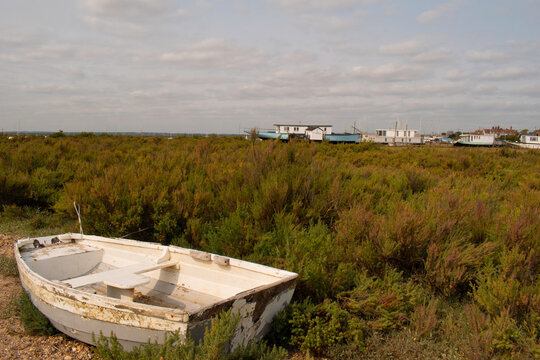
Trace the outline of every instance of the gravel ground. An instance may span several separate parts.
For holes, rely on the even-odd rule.
[[[30,336],[26,335],[19,319],[10,312],[11,305],[11,299],[21,294],[22,290],[19,279],[15,277],[4,277],[0,274],[0,359],[4,360],[11,359],[59,359],[63,360],[78,359],[91,359],[96,358],[91,347],[78,341],[59,335],[47,337],[41,336]],[[4,255],[13,256],[13,245],[15,241],[13,237],[0,234],[0,254]]]

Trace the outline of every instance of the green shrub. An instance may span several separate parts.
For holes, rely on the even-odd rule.
[[[383,278],[371,277],[364,273],[359,274],[356,281],[356,286],[353,290],[341,293],[339,296],[340,301],[345,309],[352,314],[364,319],[369,329],[376,331],[385,331],[398,328],[408,323],[411,313],[418,304],[422,303],[426,296],[425,292],[420,286],[411,280],[406,281],[400,272],[390,269],[385,274]]]
[[[416,306],[411,316],[411,325],[417,338],[428,337],[433,337],[438,325],[439,320],[437,314],[438,300],[433,299],[426,303]]]
[[[274,327],[273,331],[269,337],[274,341],[287,341],[289,346],[297,347],[304,352],[316,354],[325,354],[334,346],[345,343],[357,349],[363,348],[364,342],[364,334],[363,323],[357,319],[351,318],[351,314],[340,308],[338,304],[334,302],[326,301],[318,305],[314,305],[307,301],[291,304],[287,310],[277,320],[279,325]],[[288,320],[288,327],[285,323],[284,320]]]
[[[492,254],[497,244],[487,242],[480,245],[468,244],[461,241],[453,241],[448,243],[432,243],[428,248],[428,254],[425,265],[426,274],[425,278],[432,290],[436,291],[446,297],[457,295],[465,295],[468,293],[470,284],[475,281],[479,270],[488,257]]]
[[[494,336],[492,341],[492,345],[496,353],[504,355],[507,357],[512,357],[512,355],[518,352],[523,335],[517,325],[516,321],[510,316],[508,311],[500,313],[500,315],[494,318],[491,325],[494,330]]]
[[[16,205],[12,204],[13,205],[3,205],[1,214],[4,219],[14,220],[18,219],[25,218],[29,215],[27,210]]]
[[[493,317],[485,313],[477,305],[465,305],[464,311],[466,320],[466,327],[468,331],[468,337],[464,348],[467,358],[476,359],[488,359],[497,358],[520,359],[533,358],[537,356],[540,348],[538,336],[538,328],[533,325],[520,326],[518,322],[510,314],[508,310],[503,311],[498,315]],[[534,317],[533,323],[539,318]]]
[[[162,345],[154,344],[148,344],[135,348],[130,351],[124,351],[114,334],[108,339],[101,335],[97,341],[95,351],[101,359],[121,360],[138,359],[157,360],[205,360],[209,359],[218,360],[253,360],[258,359],[273,360],[284,359],[286,352],[280,348],[268,346],[262,342],[245,347],[240,347],[231,352],[229,350],[230,343],[240,319],[239,316],[233,316],[230,311],[221,314],[212,321],[210,328],[206,328],[204,340],[198,345],[191,339],[182,340],[177,332],[168,337]]]
[[[15,313],[20,319],[27,334],[34,335],[48,336],[57,333],[56,329],[51,324],[47,318],[33,305],[27,293],[23,291],[19,297],[14,298],[13,304],[15,309]]]
[[[310,297],[319,303],[325,298],[333,296],[354,283],[355,273],[351,270],[354,265],[348,264],[344,261],[345,255],[342,248],[336,247],[333,235],[324,223],[319,222],[310,226],[305,230],[294,230],[290,235],[290,239],[283,245],[286,259],[285,268],[299,273],[299,279],[297,285],[297,293],[304,297]]]
[[[64,130],[60,130],[57,132],[51,133],[49,136],[52,138],[61,138],[66,136],[63,131]]]
[[[5,276],[18,276],[18,272],[17,265],[15,259],[9,256],[4,255],[0,255],[0,275]]]
[[[348,146],[300,142],[254,142],[235,137],[179,137],[173,138],[99,135],[47,137],[31,136],[12,141],[0,137],[0,189],[1,221],[6,223],[23,218],[26,226],[37,228],[77,222],[72,201],[81,205],[84,232],[108,236],[122,236],[133,233],[130,237],[210,251],[299,272],[295,301],[312,298],[311,317],[298,323],[303,339],[294,347],[316,348],[318,344],[333,344],[345,355],[354,342],[351,329],[360,329],[365,342],[381,333],[392,342],[393,332],[419,335],[422,343],[441,339],[443,333],[455,347],[467,347],[463,339],[469,337],[467,318],[447,309],[474,306],[490,319],[478,334],[486,344],[469,347],[484,357],[526,353],[525,348],[538,349],[540,303],[538,275],[540,271],[540,177],[540,153],[536,151],[501,151],[497,149],[459,149],[438,147],[388,148],[370,144]],[[508,311],[509,318],[500,323],[520,336],[498,335],[491,325]],[[429,301],[435,297],[443,304],[435,312]],[[332,330],[307,333],[310,322],[315,328]],[[498,348],[487,338],[503,340]],[[397,337],[408,346],[415,340]],[[290,327],[291,314],[287,313],[285,324]],[[509,340],[513,349],[503,350]],[[290,331],[282,340],[291,339]],[[345,311],[349,319],[342,323]]]
[[[469,330],[468,346],[464,350],[466,357],[470,359],[485,359],[487,360],[492,358],[494,354],[494,350],[492,346],[493,336],[494,338],[493,331],[489,326],[491,321],[488,315],[484,314],[476,305],[467,305],[465,308],[465,313]]]

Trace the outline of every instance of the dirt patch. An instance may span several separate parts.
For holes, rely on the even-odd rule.
[[[18,318],[9,311],[12,299],[20,295],[23,290],[17,277],[4,277],[0,275],[0,319],[0,359],[59,359],[63,360],[78,359],[92,359],[95,357],[91,347],[78,341],[59,335],[47,337],[43,336],[27,336]],[[0,255],[13,256],[13,247],[16,239],[10,236],[0,234]]]
[[[5,234],[0,234],[0,255],[4,255],[13,256],[14,246],[16,239],[10,236],[4,235]]]

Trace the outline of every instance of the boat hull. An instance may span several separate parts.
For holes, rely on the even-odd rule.
[[[495,143],[491,143],[471,142],[458,141],[454,143],[454,146],[469,147],[492,147],[497,145]]]
[[[511,146],[516,148],[533,149],[540,149],[540,144],[523,143],[519,143],[506,141],[505,143]]]
[[[273,140],[277,140],[288,141],[289,139],[289,134],[285,133],[265,132],[258,132],[257,134],[260,139],[265,140],[271,139]]]
[[[115,334],[119,343],[123,346],[124,349],[129,350],[146,343],[163,343],[170,332],[162,330],[155,330],[118,324],[111,322],[102,321],[90,318],[85,318],[76,313],[60,309],[56,307],[44,302],[30,291],[25,289],[34,305],[42,314],[46,316],[54,327],[59,331],[75,339],[88,344],[95,345],[101,334],[107,338],[110,338],[111,334]],[[179,331],[180,334],[186,331]]]
[[[324,139],[327,141],[335,143],[356,143],[358,142],[359,134],[331,134],[327,135],[324,135]]]
[[[295,288],[296,273],[270,284],[262,285],[192,311],[155,306],[103,296],[67,286],[61,281],[46,279],[32,270],[23,258],[19,250],[20,243],[15,245],[15,253],[21,282],[32,302],[51,322],[55,328],[69,336],[86,343],[94,345],[100,334],[107,338],[114,334],[122,346],[127,350],[146,343],[163,343],[167,336],[176,331],[182,340],[189,336],[196,341],[202,339],[213,318],[223,311],[231,310],[240,316],[240,324],[231,342],[231,348],[257,341],[268,331],[273,317],[290,302]],[[235,260],[240,264],[247,263],[249,267],[265,270],[264,266]],[[147,247],[163,247],[156,244],[148,244]],[[46,243],[48,238],[39,238],[41,243]],[[278,272],[282,270],[273,269]]]

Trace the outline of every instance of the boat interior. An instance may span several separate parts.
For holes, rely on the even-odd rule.
[[[19,246],[21,257],[31,270],[49,281],[92,294],[133,302],[168,308],[181,309],[189,313],[194,313],[200,309],[257,287],[273,283],[283,278],[283,271],[203,252],[171,246],[166,246],[129,240],[66,234],[62,236],[31,239]]]

